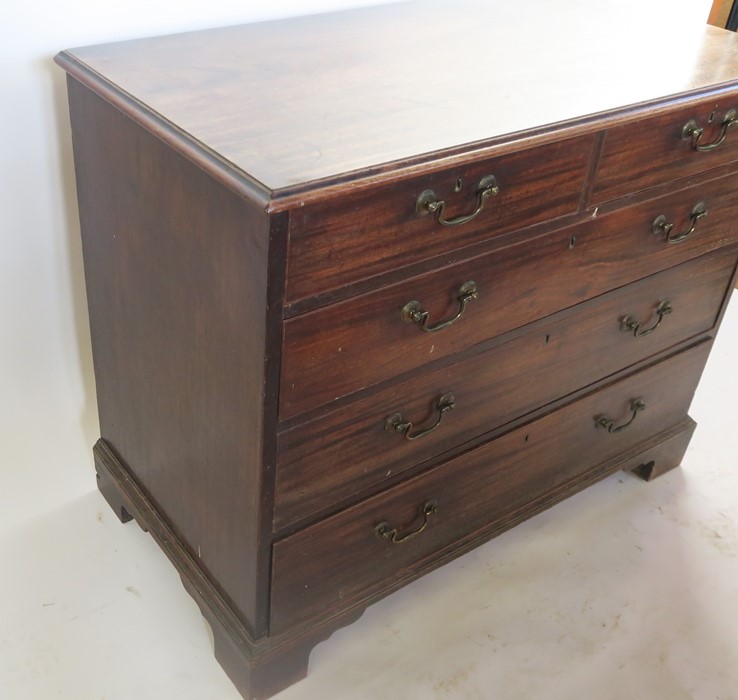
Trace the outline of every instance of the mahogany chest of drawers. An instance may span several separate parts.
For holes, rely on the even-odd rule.
[[[608,37],[629,37],[629,58],[613,52],[613,39],[578,32],[576,22],[536,31],[523,13],[463,0],[450,18],[434,19],[446,5],[430,1],[65,51],[56,58],[67,72],[84,256],[102,437],[94,449],[99,488],[123,521],[133,518],[156,538],[214,630],[216,656],[245,697],[265,698],[305,675],[311,648],[378,598],[616,470],[629,469],[648,479],[679,465],[695,425],[687,412],[733,284],[738,260],[738,40],[730,33],[698,26],[677,60],[627,22],[611,24]],[[520,41],[527,45],[527,60],[504,60]]]

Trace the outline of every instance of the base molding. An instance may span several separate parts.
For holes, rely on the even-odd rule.
[[[645,481],[650,481],[680,465],[691,439],[697,424],[688,416],[679,426],[665,434],[664,439],[658,444],[640,453],[637,459],[640,463],[632,468],[625,467],[631,472]]]
[[[184,587],[197,604],[213,633],[215,657],[243,697],[253,700],[268,698],[305,677],[312,649],[338,629],[357,620],[368,606],[411,580],[398,580],[388,589],[352,603],[350,608],[325,620],[305,624],[274,637],[255,638],[202,570],[105,440],[99,439],[93,449],[98,488],[117,516],[124,523],[133,520],[145,531],[149,532],[178,571]],[[618,458],[594,467],[585,481],[579,483],[577,491],[620,469],[630,471],[647,481],[679,466],[697,424],[688,416],[684,421]],[[476,540],[467,542],[453,553],[439,558],[430,568],[436,568],[566,497],[567,493],[560,493],[500,526],[493,527]]]
[[[315,646],[329,637],[337,630],[358,620],[366,606],[357,606],[314,627],[292,636],[267,637],[255,639],[199,567],[172,530],[105,440],[99,439],[93,449],[98,488],[122,523],[133,520],[146,532],[150,534],[178,571],[184,588],[195,601],[213,633],[215,657],[243,697],[258,700],[270,697],[305,677],[307,673],[310,653]]]

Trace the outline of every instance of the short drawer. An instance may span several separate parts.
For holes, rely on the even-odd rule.
[[[690,176],[738,160],[738,95],[731,94],[704,101],[690,107],[671,111],[659,116],[611,129],[606,132],[592,193],[592,204],[596,205],[673,180]]]
[[[290,213],[286,299],[289,303],[479,242],[509,231],[577,211],[594,137],[586,136],[429,174],[380,188],[372,188],[337,201],[333,200],[302,207]],[[445,204],[442,212],[419,214],[417,205],[420,195],[430,191]],[[472,213],[481,205],[481,211],[473,220],[461,225],[446,226],[439,223],[439,215],[450,221]],[[499,191],[480,201],[479,184],[491,177]]]
[[[283,363],[280,396],[280,416],[284,419],[475,346],[483,341],[712,250],[736,240],[735,222],[738,210],[734,178],[725,178],[617,211],[582,224],[545,235],[292,318],[284,322]],[[407,311],[412,306],[418,313],[427,311],[427,328],[460,315],[454,323],[436,332],[425,332]],[[476,299],[466,292],[473,281]],[[693,212],[706,211],[708,215],[699,217]],[[663,230],[654,224],[662,221]]]
[[[546,324],[536,324],[523,335],[452,365],[436,369],[279,434],[273,527],[277,530],[350,497],[447,450],[479,436],[533,410],[713,327],[735,269],[736,253],[733,247],[729,253],[719,251],[682,264],[551,317]],[[447,410],[451,399],[454,410]],[[408,420],[414,425],[402,427]]]
[[[631,449],[684,420],[710,347],[709,341],[656,365],[630,376],[474,450],[274,544],[273,555],[270,629],[273,634],[314,616],[327,616],[351,603],[382,590],[390,582],[409,576],[480,531],[511,517],[536,500],[574,483],[594,467]],[[388,537],[394,527],[398,538],[408,537],[408,541],[395,543]]]

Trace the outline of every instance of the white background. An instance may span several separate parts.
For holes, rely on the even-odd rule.
[[[369,0],[283,0],[269,4],[252,0],[156,0],[33,2],[5,0],[0,19],[0,388],[0,598],[6,606],[0,614],[0,696],[4,700],[170,698],[176,676],[181,683],[177,696],[190,699],[238,697],[214,661],[198,614],[170,566],[148,537],[131,525],[122,529],[96,493],[91,451],[98,429],[64,77],[51,60],[60,49],[114,40],[376,3]],[[735,447],[735,391],[712,381],[712,394],[694,403],[693,414],[702,424],[684,469],[645,491],[634,481],[617,476],[494,541],[494,549],[479,550],[373,607],[361,621],[335,635],[312,656],[310,679],[284,694],[292,698],[400,698],[423,697],[524,698],[681,699],[736,698],[738,657],[734,620],[738,614]],[[705,22],[711,0],[623,0],[618,4],[638,22],[651,22],[665,52],[681,50],[658,32],[658,12],[679,13],[685,22]],[[722,362],[722,374],[735,375],[728,345],[720,345],[710,363]],[[487,631],[488,599],[503,596]],[[728,439],[730,454],[723,458],[711,447]],[[476,671],[467,666],[476,648],[484,649]],[[575,675],[580,659],[587,659],[588,677]],[[587,10],[593,0],[560,0]],[[736,327],[735,300],[725,326]],[[558,556],[573,557],[562,570]],[[434,644],[452,629],[456,637]],[[737,343],[725,328],[723,342]],[[495,679],[484,677],[485,664]]]

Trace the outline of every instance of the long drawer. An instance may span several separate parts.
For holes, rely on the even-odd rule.
[[[463,165],[414,178],[381,189],[373,188],[354,193],[349,197],[305,206],[291,212],[286,291],[286,302],[291,302],[491,238],[507,231],[577,212],[594,137],[586,136]],[[431,191],[435,202],[444,201],[443,209],[432,214],[417,204],[420,196]],[[479,214],[462,225],[443,226],[438,219],[453,220],[473,213],[479,207]],[[494,192],[480,200],[479,189],[494,177]]]
[[[314,616],[327,616],[399,578],[423,561],[436,559],[448,548],[506,518],[537,498],[574,483],[593,467],[615,457],[681,422],[686,414],[709,350],[710,341],[705,341],[691,349],[619,381],[425,473],[273,544],[272,588],[270,629],[273,634]],[[404,542],[392,542],[392,530],[397,540],[416,532],[417,536]]]
[[[281,433],[278,438],[274,525],[277,530],[343,500],[443,452],[476,437],[534,409],[712,328],[735,270],[736,250],[713,252],[578,306],[572,312],[556,314],[550,321],[504,343],[448,367],[442,367]],[[397,431],[387,420],[399,413],[398,423],[414,422],[414,426]],[[443,400],[451,392],[454,408],[442,412]]]
[[[336,304],[285,321],[279,417],[285,419],[439,359],[466,350],[490,338],[705,253],[731,242],[738,212],[734,177],[709,182],[521,243]],[[422,324],[429,328],[462,313],[452,325],[436,332],[424,332]]]

